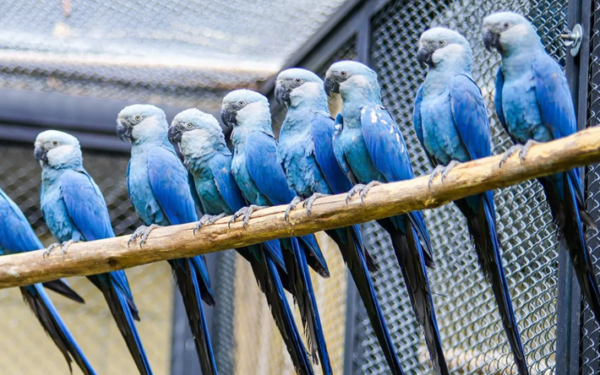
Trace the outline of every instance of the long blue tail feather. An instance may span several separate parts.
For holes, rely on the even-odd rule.
[[[36,284],[20,288],[24,299],[34,313],[45,330],[64,356],[72,373],[71,363],[73,359],[85,375],[95,375],[96,373],[61,318],[41,284]]]

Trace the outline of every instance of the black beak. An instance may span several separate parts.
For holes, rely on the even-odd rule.
[[[171,143],[176,144],[180,143],[182,139],[182,132],[179,126],[174,125],[170,127],[169,126],[168,134],[168,138]]]
[[[332,78],[326,77],[324,81],[324,87],[325,91],[329,97],[332,97],[332,93],[336,93],[339,94],[340,90],[340,86],[339,82],[334,81]]]
[[[291,105],[291,101],[290,96],[291,91],[286,89],[283,85],[284,84],[277,84],[275,90],[275,96],[277,103],[281,105],[281,104],[285,103],[287,107],[288,106]]]
[[[489,51],[493,48],[497,50],[499,49],[499,44],[500,38],[499,34],[497,34],[489,30],[486,30],[483,34],[482,39],[483,37],[483,42],[486,49]]]
[[[117,134],[120,139],[125,142],[128,141],[132,141],[132,129],[130,126],[124,125],[121,121],[117,121]]]
[[[236,115],[237,113],[236,111],[231,109],[228,107],[224,107],[221,112],[221,117],[222,121],[226,126],[230,127],[234,127],[237,123]]]
[[[45,150],[41,147],[39,146],[35,146],[34,151],[34,156],[38,162],[43,162],[41,163],[46,164],[48,161],[47,154]]]
[[[433,66],[432,55],[433,53],[426,47],[422,46],[418,49],[416,58],[423,69],[427,68],[427,66]]]

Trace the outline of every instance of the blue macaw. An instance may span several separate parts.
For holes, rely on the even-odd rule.
[[[441,172],[442,183],[446,175],[456,164],[486,157],[491,155],[490,130],[485,104],[480,89],[471,77],[471,71],[473,59],[471,48],[466,39],[457,32],[444,28],[432,28],[421,35],[417,58],[421,64],[429,66],[427,76],[415,99],[414,126],[418,137],[435,169],[430,178],[430,182]],[[502,322],[520,374],[528,374],[527,364],[502,262],[501,250],[496,227],[494,196],[492,191],[455,201],[455,203],[466,218],[469,231],[474,241],[480,264],[486,279],[490,281],[499,310]]]
[[[161,226],[189,223],[199,221],[190,187],[190,180],[186,170],[168,139],[168,125],[165,114],[161,109],[151,105],[133,105],[125,108],[119,113],[117,123],[117,133],[122,140],[129,140],[132,145],[131,157],[127,173],[127,182],[129,197],[137,213],[144,225],[137,229],[130,239],[130,243],[140,238],[139,246],[143,245],[152,229]],[[202,304],[202,300],[212,307],[215,303],[204,256],[202,256],[169,261],[183,299],[201,367],[204,375],[217,375],[217,368]]]
[[[502,158],[501,165],[509,156],[518,151],[522,163],[531,144],[545,142],[570,135],[577,131],[576,115],[568,83],[561,67],[545,52],[538,35],[530,23],[523,16],[509,12],[500,12],[486,17],[483,23],[483,41],[488,50],[495,48],[502,57],[502,63],[497,73],[496,86],[495,105],[499,120],[515,144]],[[586,300],[594,313],[596,320],[600,323],[600,292],[585,235],[585,228],[596,228],[593,218],[585,211],[584,194],[579,169],[573,170],[537,179],[543,187],[554,218],[566,242],[577,278]]]
[[[233,219],[243,215],[245,225],[252,212],[258,207],[286,204],[290,203],[296,195],[289,189],[282,167],[277,161],[277,143],[271,130],[271,117],[268,100],[261,94],[248,90],[235,90],[224,97],[222,108],[222,118],[224,123],[233,128],[232,137],[234,152],[231,168],[235,179],[243,195],[251,205],[235,213]],[[332,371],[308,267],[308,262],[321,276],[328,277],[329,275],[326,263],[314,236],[310,235],[302,237],[282,240],[285,250],[283,256],[294,294],[298,303],[304,324],[309,332],[309,346],[313,359],[317,360],[316,352],[321,361],[321,366],[324,374],[331,374]]]
[[[347,193],[353,186],[339,166],[333,152],[332,140],[334,128],[334,121],[329,115],[323,82],[316,74],[304,69],[296,68],[285,70],[278,75],[275,91],[276,98],[280,104],[285,103],[288,108],[286,117],[280,130],[278,152],[279,160],[285,170],[289,186],[298,194],[290,208],[294,207],[303,198],[309,216],[312,203],[317,198],[324,195]],[[363,301],[372,325],[393,374],[402,374],[403,370],[399,361],[370,277],[369,270],[375,271],[376,267],[364,246],[358,224],[351,227],[325,231],[337,244],[354,280]]]
[[[198,223],[197,228],[210,224],[227,215],[231,215],[244,207],[246,203],[234,179],[231,169],[232,155],[226,144],[224,135],[218,122],[214,117],[195,109],[189,109],[176,115],[169,129],[169,139],[173,144],[178,144],[188,171],[193,178],[201,209],[205,214]],[[279,242],[275,240],[259,245],[254,245],[236,250],[251,264],[255,277],[271,308],[271,312],[285,342],[297,372],[308,375],[314,373],[300,334],[293,318],[293,313],[284,294],[284,286],[278,273],[286,271]]]
[[[19,288],[25,301],[30,307],[44,329],[59,349],[65,358],[72,372],[71,363],[74,359],[85,375],[92,375],[96,373],[73,337],[60,316],[41,284],[35,284]],[[42,245],[23,213],[1,188],[0,191],[0,254],[5,255],[43,249]],[[80,303],[85,301],[63,280],[56,280],[42,285]]]
[[[107,208],[101,191],[84,168],[81,150],[78,140],[69,134],[53,130],[41,132],[36,138],[34,155],[42,167],[41,208],[48,227],[60,244],[51,245],[46,252],[47,256],[55,247],[60,247],[64,254],[67,250],[70,244],[79,241],[90,241],[114,237]],[[134,323],[139,317],[124,270],[108,273],[90,276],[88,278],[103,294],[120,331],[141,374],[153,374]]]
[[[343,103],[341,111],[336,120],[333,142],[335,156],[341,168],[355,185],[348,194],[347,202],[353,195],[360,193],[361,201],[372,186],[385,182],[413,179],[413,173],[405,143],[396,123],[381,103],[381,95],[376,73],[365,65],[352,61],[341,61],[332,65],[327,72],[324,84],[327,93],[335,92],[341,94]],[[422,213],[417,211],[377,221],[389,233],[407,288],[417,320],[423,328],[427,345],[436,373],[441,374],[449,374],[437,325],[434,307],[427,275],[426,266],[432,264],[430,239]],[[422,248],[421,241],[426,245],[426,249]]]

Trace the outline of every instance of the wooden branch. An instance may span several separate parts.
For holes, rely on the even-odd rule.
[[[289,224],[284,221],[285,206],[278,206],[254,212],[245,231],[238,221],[228,228],[229,217],[224,218],[209,226],[202,228],[194,237],[192,230],[195,224],[188,224],[155,229],[142,249],[138,246],[127,247],[128,236],[70,245],[67,255],[63,256],[59,250],[44,259],[41,251],[0,257],[0,288],[12,287],[47,281],[63,277],[95,274],[132,267],[164,260],[186,257],[249,245],[277,238],[309,234],[318,231],[355,224],[418,210],[435,208],[454,200],[489,190],[513,185],[526,180],[593,163],[600,162],[600,127],[589,129],[559,140],[531,147],[523,164],[520,163],[518,155],[514,155],[499,169],[500,155],[459,165],[449,173],[442,184],[438,176],[429,190],[427,175],[412,180],[381,185],[373,188],[361,204],[359,197],[354,197],[349,205],[345,205],[345,195],[337,195],[318,199],[313,206],[311,219],[300,204],[292,213]]]

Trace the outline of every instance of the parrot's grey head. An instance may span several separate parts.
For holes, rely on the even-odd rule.
[[[363,91],[369,91],[378,90],[377,75],[374,71],[364,64],[354,61],[339,61],[330,66],[327,72],[324,82],[324,87],[327,95],[331,96],[331,93],[340,93],[344,98],[344,91],[356,90]]]
[[[539,37],[530,22],[524,17],[516,13],[510,12],[499,12],[490,15],[484,19],[482,29],[482,36],[484,45],[487,50],[495,49],[503,55],[508,53],[522,46],[528,48],[537,46],[541,46]]]
[[[436,27],[425,31],[421,36],[419,42],[419,46],[417,54],[417,59],[423,68],[428,66],[432,68],[448,62],[465,62],[470,66],[472,62],[472,50],[467,40],[462,35],[455,31],[446,28]]]
[[[230,127],[234,127],[257,124],[265,125],[266,122],[270,128],[270,108],[269,103],[266,97],[259,93],[251,90],[242,89],[233,91],[226,95],[223,100],[221,114],[222,120],[224,124]]]
[[[314,73],[308,70],[299,68],[293,68],[282,71],[277,78],[275,90],[275,96],[278,103],[281,104],[285,103],[288,106],[295,106],[302,102],[304,98],[318,98],[324,96],[323,85],[323,80]]]
[[[170,141],[175,144],[178,144],[182,153],[186,156],[190,156],[197,152],[201,152],[205,145],[221,144],[225,145],[224,135],[220,125],[217,119],[211,115],[196,109],[188,109],[176,115],[169,128],[168,135]]]
[[[165,113],[158,107],[151,105],[146,105],[138,104],[125,107],[118,115],[117,122],[117,134],[122,141],[129,141],[133,143],[142,142],[159,134],[166,133],[168,126]]]
[[[48,130],[39,134],[36,139],[34,145],[34,155],[36,159],[42,167],[49,167],[55,169],[59,169],[81,165],[82,161],[82,155],[79,140],[71,135],[60,131],[52,130]]]

